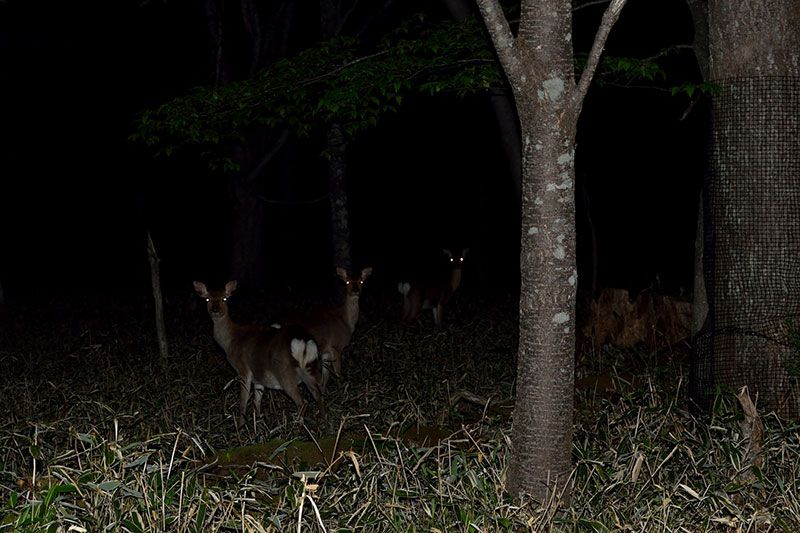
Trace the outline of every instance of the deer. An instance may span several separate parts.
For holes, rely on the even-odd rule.
[[[423,309],[431,309],[436,329],[442,328],[444,308],[451,299],[461,283],[463,264],[469,249],[465,248],[455,255],[451,249],[442,249],[449,262],[449,271],[443,275],[408,281],[401,281],[398,285],[398,291],[403,295],[403,321],[407,323],[413,321]]]
[[[224,349],[228,361],[236,372],[241,385],[239,411],[236,421],[237,428],[242,427],[245,420],[245,414],[252,387],[256,414],[261,418],[261,400],[265,389],[282,390],[293,400],[298,410],[298,416],[302,416],[305,402],[298,385],[303,382],[318,405],[321,418],[325,420],[325,406],[323,396],[318,346],[312,336],[300,326],[278,329],[263,326],[237,324],[231,319],[227,302],[238,286],[236,280],[227,282],[223,290],[208,290],[204,283],[195,281],[193,285],[196,293],[207,302],[207,310],[213,322],[213,334],[215,341]]]
[[[339,379],[342,375],[342,351],[350,342],[359,318],[359,299],[363,284],[373,271],[372,267],[367,267],[354,275],[349,274],[347,270],[338,266],[335,270],[339,279],[345,283],[345,295],[344,300],[339,306],[332,308],[321,308],[302,313],[291,314],[278,319],[274,327],[279,327],[297,325],[308,331],[317,344],[322,360],[322,389],[324,392],[332,368],[333,372]]]

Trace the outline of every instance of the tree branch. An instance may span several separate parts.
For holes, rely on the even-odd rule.
[[[572,9],[573,12],[577,12],[578,10],[586,8],[595,5],[606,4],[610,2],[610,0],[592,0],[576,6]]]
[[[477,0],[478,7],[504,71],[511,82],[519,79],[521,73],[518,59],[514,52],[514,38],[509,25],[498,0]]]
[[[592,79],[599,62],[602,52],[611,29],[618,17],[627,0],[612,0],[604,14],[587,60],[587,64],[583,71],[577,88],[573,96],[573,104],[576,109],[579,108],[587,92]]]

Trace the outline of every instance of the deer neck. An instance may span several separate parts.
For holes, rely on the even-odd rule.
[[[212,317],[213,325],[213,335],[215,340],[224,350],[226,354],[230,355],[233,342],[234,332],[235,327],[227,312],[222,316],[216,317]]]
[[[351,334],[354,330],[359,317],[359,294],[347,294],[343,310],[343,317],[349,328],[350,328]]]
[[[450,284],[452,291],[455,291],[459,286],[461,282],[462,272],[461,268],[453,269],[451,273]]]

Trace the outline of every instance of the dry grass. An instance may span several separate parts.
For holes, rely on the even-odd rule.
[[[253,420],[238,434],[233,423],[237,395],[232,373],[210,336],[210,323],[201,310],[170,309],[171,358],[163,367],[158,361],[150,316],[137,305],[94,305],[92,316],[79,306],[54,305],[32,310],[15,310],[0,334],[0,372],[5,378],[0,398],[0,530],[19,531],[517,531],[800,531],[800,500],[797,486],[800,445],[797,427],[767,415],[761,468],[750,468],[739,408],[732,393],[721,393],[714,414],[699,420],[687,413],[684,352],[644,353],[591,349],[579,357],[572,506],[565,510],[552,501],[545,508],[509,500],[501,489],[508,461],[510,420],[501,402],[512,397],[515,343],[514,303],[509,297],[483,298],[464,292],[453,307],[446,332],[434,333],[430,315],[408,328],[395,324],[396,301],[377,294],[365,295],[363,320],[345,361],[346,380],[333,383],[328,395],[330,431],[320,431],[313,410],[297,422],[291,402],[278,393],[269,394],[268,420]]]

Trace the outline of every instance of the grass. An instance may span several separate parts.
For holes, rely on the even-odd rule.
[[[15,309],[0,333],[0,373],[5,377],[0,396],[0,531],[562,531],[800,531],[799,465],[800,441],[798,426],[762,413],[765,428],[760,467],[751,466],[741,410],[732,393],[721,392],[713,413],[698,419],[686,409],[686,348],[650,353],[590,348],[578,356],[572,505],[564,508],[556,498],[543,506],[509,500],[502,488],[509,457],[510,418],[505,403],[512,398],[515,367],[515,307],[511,297],[482,297],[464,292],[454,304],[447,331],[434,333],[430,315],[405,328],[396,323],[392,299],[365,294],[362,321],[345,360],[346,379],[332,384],[328,396],[330,431],[322,431],[312,408],[298,421],[292,403],[280,393],[269,393],[266,420],[253,420],[239,433],[232,424],[238,396],[232,372],[211,337],[210,322],[202,309],[168,308],[171,356],[163,365],[158,360],[150,316],[135,302],[77,307],[55,304],[35,309]]]

